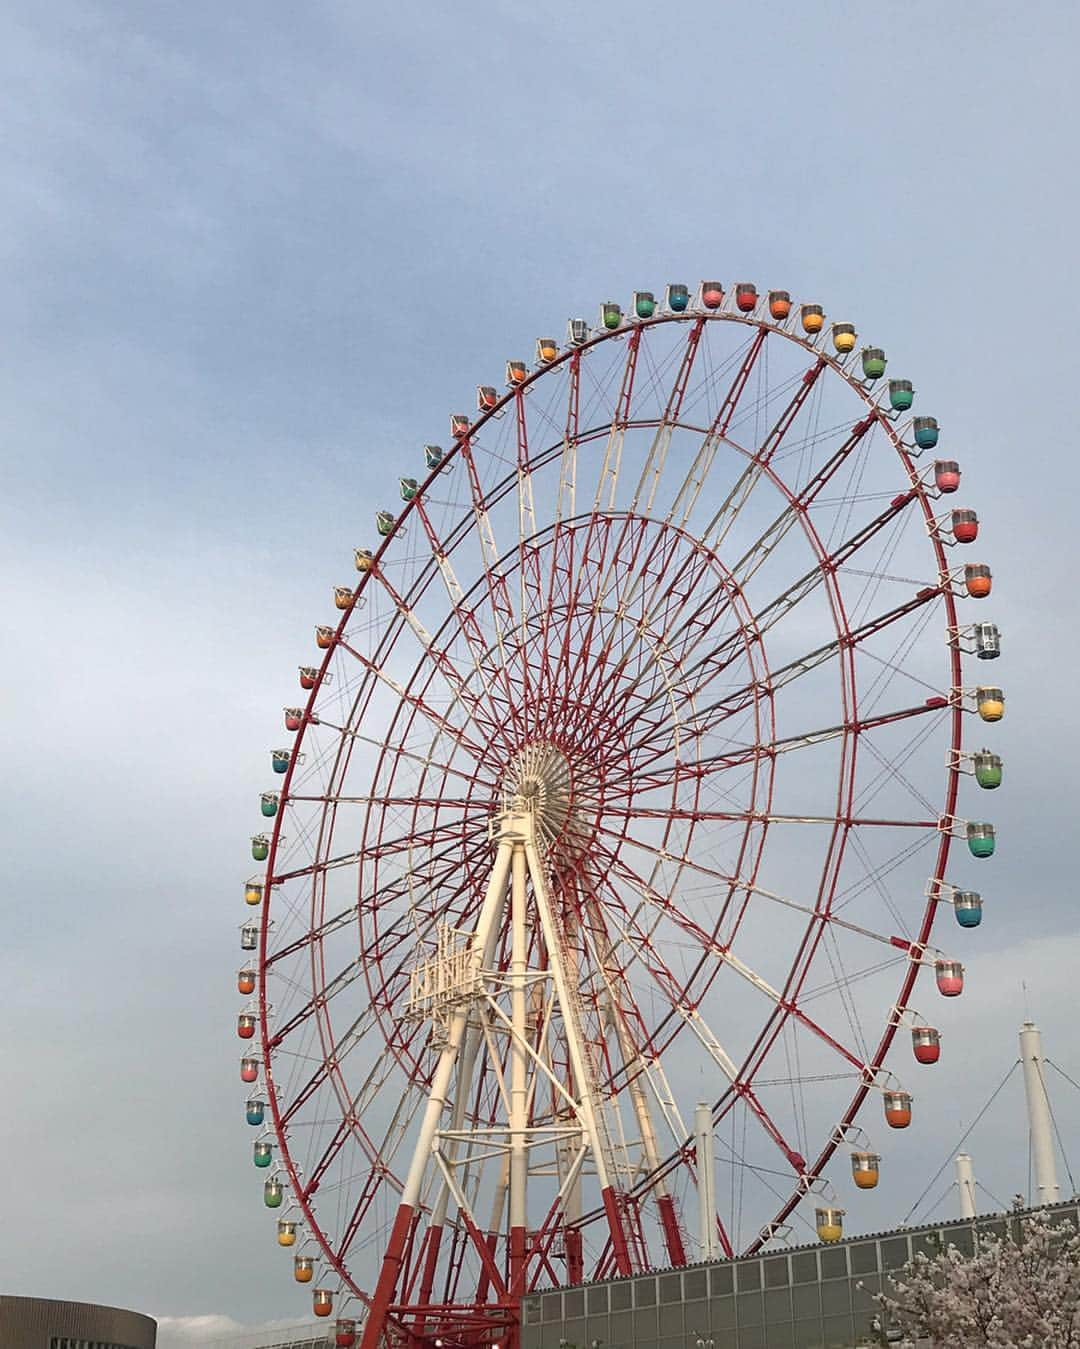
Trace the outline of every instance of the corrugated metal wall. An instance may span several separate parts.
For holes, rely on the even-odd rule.
[[[0,1296],[0,1346],[4,1349],[49,1349],[54,1337],[65,1337],[118,1346],[128,1349],[155,1349],[157,1325],[152,1318],[127,1310],[59,1300]]]

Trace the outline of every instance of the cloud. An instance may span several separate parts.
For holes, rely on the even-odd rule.
[[[176,1317],[158,1317],[158,1349],[170,1349],[174,1346],[204,1343],[226,1335],[234,1335],[245,1329],[240,1323],[225,1315],[213,1313],[197,1315]]]
[[[192,1345],[218,1346],[222,1349],[255,1349],[280,1343],[284,1340],[325,1338],[327,1331],[326,1323],[290,1318],[272,1320],[256,1325],[245,1326],[228,1316],[219,1312],[175,1317],[158,1317],[157,1349],[185,1349]]]

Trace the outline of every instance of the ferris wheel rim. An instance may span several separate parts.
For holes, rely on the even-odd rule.
[[[378,566],[425,492],[466,448],[471,437],[546,374],[559,370],[568,362],[605,342],[618,340],[637,328],[646,329],[669,323],[735,322],[782,336],[795,343],[830,369],[856,392],[873,415],[880,413],[861,381],[854,378],[843,362],[825,355],[815,343],[806,341],[781,325],[768,323],[761,318],[724,312],[661,314],[612,332],[599,333],[580,346],[560,353],[556,360],[533,371],[518,391],[511,391],[500,399],[497,406],[470,424],[468,435],[453,445],[441,464],[429,473],[413,500],[409,500],[373,556]],[[315,685],[310,691],[296,745],[298,751],[308,727],[327,672],[365,588],[374,583],[372,571],[361,576],[350,608],[342,613],[332,644],[325,652]],[[275,1125],[279,1123],[279,1111],[271,1071],[271,1041],[266,1020],[265,977],[267,966],[266,938],[268,927],[264,921],[260,938],[259,959],[260,1015],[263,1025],[264,1067]],[[884,416],[877,415],[876,420],[890,440],[912,477],[913,495],[917,497],[927,522],[933,518],[927,491],[920,484],[913,463],[895,429]],[[282,819],[281,811],[274,822],[266,873],[268,896],[280,879],[274,876]],[[875,1051],[872,1066],[876,1070],[881,1066],[899,1026],[890,1023]],[[849,1125],[874,1083],[868,1082],[860,1086],[839,1127],[840,1132]],[[948,859],[950,834],[943,831],[934,874],[943,878]],[[831,1140],[811,1170],[819,1174],[842,1140]],[[919,968],[912,964],[903,980],[900,1001],[906,1003]],[[957,749],[962,741],[959,707],[953,705],[951,740]],[[933,919],[933,904],[927,903],[919,939],[924,945],[928,938]],[[943,590],[942,597],[951,626],[956,626],[955,602],[951,590]],[[956,779],[954,775],[948,778],[946,814],[951,816],[956,804]],[[281,803],[288,803],[295,762],[295,755],[282,782]],[[947,569],[940,539],[931,531],[930,536],[941,574]],[[299,1194],[296,1175],[282,1135],[279,1130],[286,1166],[293,1178],[295,1191]],[[959,653],[954,649],[951,656],[955,686],[961,686]],[[351,1282],[346,1270],[337,1263],[328,1247],[323,1250],[342,1277]],[[803,1196],[795,1193],[790,1205],[773,1223],[782,1222]],[[301,1199],[312,1232],[320,1231]],[[743,448],[742,453],[750,460],[752,452]],[[803,978],[809,969],[809,959],[805,964]],[[768,1020],[775,1020],[779,1013],[778,1009]],[[819,938],[825,927],[818,925]],[[747,1061],[757,1050],[756,1044]]]

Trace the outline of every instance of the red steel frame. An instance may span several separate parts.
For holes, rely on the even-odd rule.
[[[483,1268],[481,1286],[473,1297],[463,1296],[450,1284],[444,1297],[435,1297],[434,1279],[443,1231],[430,1230],[417,1242],[419,1213],[403,1206],[399,1211],[385,1252],[384,1273],[373,1300],[357,1287],[348,1272],[347,1255],[373,1196],[373,1189],[363,1192],[341,1240],[336,1245],[322,1232],[312,1207],[312,1197],[338,1149],[355,1145],[371,1160],[373,1172],[379,1156],[378,1140],[367,1136],[358,1120],[349,1116],[349,1090],[335,1057],[336,1043],[325,1003],[316,998],[290,1021],[273,1028],[268,1018],[267,973],[278,959],[297,950],[297,942],[275,953],[268,949],[269,901],[264,912],[259,949],[259,1007],[265,1079],[273,1123],[294,1197],[310,1231],[317,1237],[326,1259],[348,1287],[370,1305],[363,1349],[374,1349],[386,1327],[397,1327],[392,1336],[413,1344],[432,1343],[437,1334],[447,1345],[498,1342],[512,1347],[516,1340],[517,1305],[522,1294],[531,1288],[561,1281],[551,1258],[555,1240],[562,1240],[571,1277],[581,1280],[586,1273],[581,1257],[581,1226],[601,1215],[583,1214],[580,1224],[560,1231],[560,1213],[553,1211],[537,1231],[516,1234],[508,1268],[497,1262],[495,1234],[482,1231],[465,1216],[465,1237],[474,1247]],[[887,434],[912,485],[901,503],[882,513],[875,527],[881,528],[910,501],[916,498],[925,519],[941,583],[904,608],[941,597],[950,629],[958,623],[941,533],[933,527],[933,504],[910,454],[893,425],[840,362],[786,329],[758,318],[725,312],[664,314],[633,326],[616,417],[624,425],[633,425],[630,414],[638,348],[645,330],[661,324],[687,322],[692,326],[683,361],[657,435],[662,435],[666,423],[677,424],[701,334],[707,323],[721,321],[747,324],[757,330],[722,406],[707,433],[714,446],[724,443],[745,455],[748,473],[764,475],[788,502],[791,514],[817,555],[819,576],[811,583],[824,585],[832,613],[841,668],[844,723],[840,735],[842,765],[832,840],[814,906],[820,915],[829,915],[835,899],[841,864],[850,832],[861,825],[910,823],[905,821],[862,821],[852,813],[859,733],[875,720],[860,721],[854,674],[854,652],[865,631],[850,628],[835,570],[848,547],[850,556],[865,540],[866,532],[830,551],[817,535],[806,508],[838,466],[832,460],[811,483],[793,493],[772,466],[773,456],[821,373],[827,368],[850,385],[867,406],[866,417],[852,428],[851,438],[837,455],[843,458],[875,422]],[[740,1101],[752,1109],[800,1178],[789,1196],[747,1249],[753,1252],[779,1231],[815,1177],[820,1176],[877,1079],[898,1027],[898,1019],[891,1017],[868,1061],[854,1055],[813,1021],[798,1003],[827,924],[822,921],[809,923],[776,1006],[764,1024],[735,1082],[713,1105],[717,1122]],[[752,1091],[753,1075],[791,1017],[829,1042],[860,1074],[859,1085],[839,1125],[809,1165],[778,1129]],[[765,843],[772,804],[772,774],[776,756],[768,751],[775,733],[771,710],[773,687],[758,626],[769,614],[753,614],[741,591],[736,569],[726,573],[726,602],[739,617],[740,645],[732,642],[718,654],[726,666],[743,655],[755,673],[745,692],[745,707],[753,709],[759,740],[746,754],[754,769],[750,800],[761,802],[747,814],[738,864],[733,870],[722,912],[727,914],[739,888],[754,880]],[[545,614],[557,599],[571,607],[577,606],[586,579],[620,566],[664,569],[665,541],[672,535],[670,527],[660,528],[647,543],[648,528],[626,516],[616,530],[618,516],[592,513],[586,527],[555,524],[550,542],[553,558]],[[813,362],[770,436],[755,450],[740,447],[728,435],[731,422],[766,339],[772,331],[805,347]],[[482,416],[451,452],[447,460],[459,460],[470,477],[475,500],[484,498],[469,445],[489,419],[509,407],[517,419],[518,472],[529,474],[554,451],[530,455],[523,401],[530,386],[561,366],[569,369],[571,382],[567,429],[577,447],[596,435],[578,436],[578,381],[583,352],[624,333],[603,333],[528,376],[524,384],[506,396],[495,410]],[[688,1151],[671,1153],[659,1172],[642,1178],[634,1190],[621,1194],[606,1192],[604,1202],[610,1238],[605,1252],[592,1276],[628,1272],[647,1258],[633,1213],[660,1176],[693,1163]],[[342,1121],[319,1166],[306,1176],[300,1174],[288,1147],[288,1126],[295,1112],[325,1082],[333,1083],[344,1108]],[[595,611],[579,640],[576,658],[566,647],[549,662],[545,649],[539,686],[525,702],[526,709],[571,687],[579,667],[596,662],[584,680],[602,690],[609,637],[605,643]],[[288,1034],[308,1016],[316,1019],[325,1060],[289,1105],[280,1099],[274,1083],[274,1053]],[[416,716],[438,723],[440,714],[426,695],[436,669],[466,699],[470,697],[468,676],[453,668],[444,634],[435,634],[426,676],[406,689],[398,712],[402,744]],[[495,615],[509,625],[514,618],[504,573],[488,570],[483,578],[484,596],[463,596],[446,622],[459,624],[474,652],[483,646],[470,606],[486,601]],[[483,878],[485,856],[462,857],[468,813],[453,827],[446,828],[447,875],[465,873],[450,897],[462,916],[467,913],[470,893]],[[673,999],[697,995],[721,966],[710,953],[716,939],[705,931],[693,933],[705,943],[701,963],[691,976],[681,979],[665,968],[658,952],[652,950],[657,978],[671,980]],[[379,654],[366,659],[348,644],[346,632],[354,610],[343,612],[331,648],[325,652],[315,688],[310,692],[296,745],[299,750],[306,727],[314,721],[316,701],[336,647],[346,648],[358,660],[377,663]],[[416,1047],[420,1026],[383,1025],[389,1049],[421,1084],[424,1074]],[[321,882],[313,884],[312,928],[309,943],[313,988],[324,989],[327,974],[321,963],[324,914],[320,906]],[[676,1214],[669,1196],[660,1209],[668,1264],[684,1264],[686,1257]],[[399,525],[413,515],[422,524],[435,551],[441,543],[424,508],[424,495],[445,468],[445,463],[430,473],[414,499],[406,504]],[[533,548],[520,547],[518,561],[521,583],[538,593],[543,586],[539,540]],[[353,603],[362,602],[366,588],[376,583],[393,593],[382,564],[394,535],[381,542],[371,571],[362,576]],[[287,875],[275,872],[283,811],[279,811],[274,824],[266,875],[267,900]],[[478,722],[486,715],[492,741],[504,748],[522,732],[519,726],[500,725],[483,706],[474,706]],[[657,1053],[679,1028],[670,1017],[668,1029],[638,1027],[646,1048]],[[464,799],[480,813],[492,810],[491,789],[476,779]],[[676,588],[693,570],[693,553],[666,574],[667,596],[678,595]],[[942,818],[953,817],[957,805],[958,773],[955,767],[948,772]],[[899,1009],[907,1006],[920,967],[913,959],[905,971],[897,1000]],[[386,1014],[378,1005],[396,971],[384,976],[382,985],[370,982],[371,965],[365,975],[375,1017]],[[960,750],[962,706],[953,697],[949,722],[951,750]],[[942,879],[948,862],[951,834],[942,828],[935,865],[935,878]],[[936,907],[931,901],[926,907],[916,941],[920,949],[928,943]],[[335,780],[342,776],[354,746],[343,736],[333,771]],[[951,649],[951,674],[954,690],[962,686],[960,651],[955,643]],[[364,839],[358,849],[371,857],[376,868],[384,842]],[[379,934],[376,915],[371,915],[373,943],[392,943],[380,962],[394,949],[394,934]],[[576,556],[577,573],[574,588],[556,596],[554,587],[570,583],[579,533],[585,535]],[[282,783],[282,802],[288,800],[297,760],[295,753]],[[445,735],[463,744],[464,729],[444,720]],[[693,823],[724,816],[700,808],[688,812]],[[513,721],[517,716],[513,689],[506,685],[506,715]],[[377,780],[395,750],[386,744],[373,780]],[[610,846],[598,843],[612,865],[618,865],[615,839]],[[607,709],[594,703],[589,706],[587,715],[604,717]],[[890,716],[917,716],[926,708],[911,708]],[[484,765],[485,746],[472,744],[480,765]],[[332,828],[331,810],[325,814],[320,829]],[[728,1233],[721,1231],[725,1250],[734,1253]],[[720,558],[707,550],[711,566],[720,568]],[[618,796],[619,778],[604,785]],[[634,715],[637,720],[646,719],[647,703]],[[707,657],[715,673],[718,652]],[[459,1244],[464,1234],[455,1228],[452,1239]],[[699,773],[694,792],[699,793],[704,774]],[[626,810],[623,832],[629,827],[631,812]],[[922,821],[920,825],[937,828],[938,821]],[[591,568],[582,563],[591,556],[597,559]],[[759,738],[763,729],[770,735],[763,745]],[[409,797],[416,804],[426,804],[426,798]],[[410,1271],[403,1287],[399,1277],[406,1270]],[[702,669],[703,682],[710,678],[708,667]],[[679,614],[682,605],[675,601],[672,612]]]

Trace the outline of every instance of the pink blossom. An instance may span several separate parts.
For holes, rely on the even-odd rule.
[[[928,1343],[935,1349],[973,1349],[977,1346],[992,1346],[996,1349],[1080,1349],[1080,1237],[1070,1224],[1044,1211],[1007,1221],[1007,1236],[980,1235],[974,1256],[964,1255],[952,1245],[932,1255],[919,1253],[889,1281],[893,1291],[878,1296],[887,1326],[901,1329],[911,1342]]]

